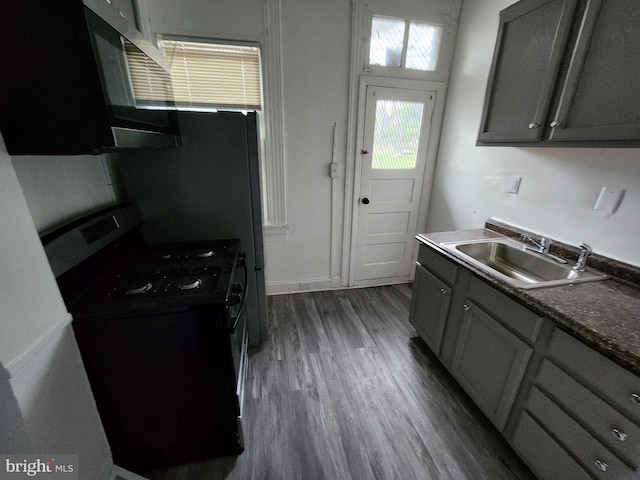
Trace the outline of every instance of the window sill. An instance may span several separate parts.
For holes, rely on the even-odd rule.
[[[288,237],[289,225],[264,225],[263,229],[265,242],[287,241]]]

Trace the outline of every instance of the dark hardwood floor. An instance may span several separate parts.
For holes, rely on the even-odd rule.
[[[411,290],[409,285],[391,286],[274,296],[269,297],[269,340],[251,353],[245,418],[246,450],[242,455],[194,463],[151,474],[153,480],[221,479],[238,480],[262,479],[267,480],[367,480],[372,479],[531,480],[535,478],[488,421],[454,381],[408,323]]]

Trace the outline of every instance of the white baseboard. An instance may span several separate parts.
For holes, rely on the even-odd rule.
[[[310,280],[299,282],[276,282],[267,284],[266,289],[267,295],[275,295],[299,293],[319,291],[367,287],[376,286],[411,283],[413,280],[406,277],[387,278],[383,283],[378,279],[359,282],[358,284],[350,286],[342,285],[339,279],[330,280],[328,279]]]
[[[266,288],[267,295],[272,295],[307,292],[314,291],[319,291],[346,288],[341,283],[340,278],[322,278],[318,279],[312,279],[295,282],[275,282],[267,283]]]

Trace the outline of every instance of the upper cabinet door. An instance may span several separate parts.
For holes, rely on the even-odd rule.
[[[528,142],[540,140],[545,130],[544,125],[547,116],[563,56],[569,36],[578,0],[525,0],[517,3],[501,12],[499,29],[491,72],[489,77],[483,115],[477,143]]]
[[[640,31],[640,10],[637,0],[587,0],[575,47],[573,51],[553,121],[549,139],[554,141],[640,140]]]

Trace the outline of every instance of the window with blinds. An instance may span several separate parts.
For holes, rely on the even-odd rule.
[[[134,47],[127,46],[127,56],[134,94],[139,105],[160,105],[175,104],[176,108],[261,110],[260,52],[259,47],[172,40],[161,40],[170,66],[171,87],[163,80],[162,69],[148,60]]]
[[[177,108],[223,108],[249,110],[261,110],[260,52],[259,47],[173,40],[161,40],[169,61],[174,98]]]
[[[171,87],[171,79],[169,74],[161,67],[129,42],[125,40],[125,52],[136,105],[141,106],[153,106],[157,107],[166,106],[173,106],[173,95]]]

